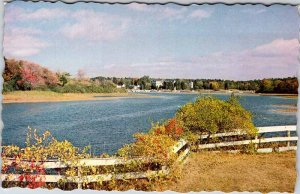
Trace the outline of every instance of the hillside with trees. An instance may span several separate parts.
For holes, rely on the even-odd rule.
[[[116,85],[112,81],[106,80],[92,80],[84,76],[84,72],[80,69],[78,72],[77,78],[72,78],[70,74],[66,72],[54,72],[38,64],[22,60],[8,59],[5,58],[5,68],[3,74],[4,83],[3,86],[3,92],[10,92],[20,90],[33,90],[52,91],[62,93],[104,93],[121,92],[125,92],[125,89],[118,89]]]

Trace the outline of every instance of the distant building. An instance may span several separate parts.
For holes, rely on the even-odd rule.
[[[163,86],[163,80],[152,80],[151,83],[152,87],[157,89]]]
[[[189,85],[190,89],[194,89],[194,84],[192,80],[190,83],[189,81]]]
[[[117,88],[125,88],[127,86],[124,84],[122,85],[117,85]]]
[[[140,85],[135,86],[134,84],[133,89],[136,90],[140,90]]]

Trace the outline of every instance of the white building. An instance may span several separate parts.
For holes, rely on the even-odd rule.
[[[190,89],[193,89],[194,87],[193,81],[192,80],[189,84]]]
[[[140,85],[135,86],[134,84],[133,89],[136,90],[140,90]]]
[[[122,85],[117,85],[117,88],[125,88],[127,86],[124,84]]]
[[[152,80],[151,84],[153,87],[158,89],[159,88],[163,86],[163,80]]]

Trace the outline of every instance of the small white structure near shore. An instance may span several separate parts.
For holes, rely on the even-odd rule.
[[[163,86],[163,80],[152,80],[151,83],[152,86],[156,88],[159,88]]]

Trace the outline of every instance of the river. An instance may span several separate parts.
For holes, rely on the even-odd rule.
[[[48,130],[59,140],[67,139],[75,145],[82,148],[87,145],[91,145],[93,154],[97,155],[105,152],[110,154],[114,153],[125,144],[133,142],[132,134],[139,132],[147,132],[153,122],[161,121],[173,117],[178,108],[188,102],[193,101],[197,98],[197,94],[170,94],[154,93],[148,95],[154,95],[160,98],[123,98],[103,100],[87,101],[65,102],[33,103],[19,103],[3,104],[3,112],[2,116],[4,124],[4,129],[2,133],[2,145],[7,145],[14,144],[23,147],[25,143],[28,126],[37,129],[39,133]],[[297,104],[297,99],[268,96],[243,95],[240,100],[243,106],[252,112],[254,116],[253,120],[256,126],[295,125],[297,120],[296,113],[286,113],[275,111],[285,106],[276,106],[280,105]],[[227,99],[230,95],[222,94],[214,95],[221,99]]]

